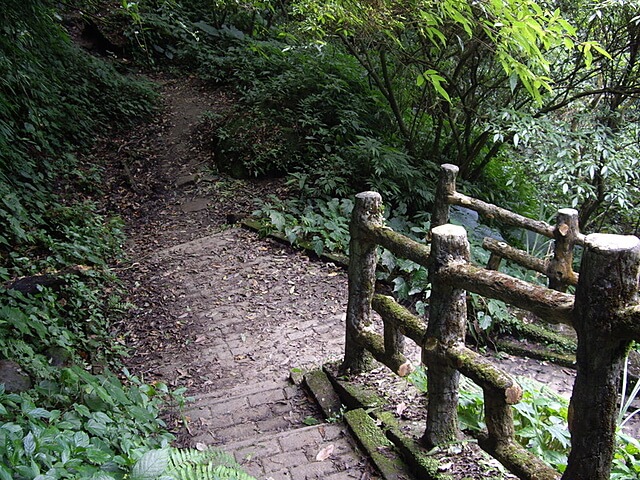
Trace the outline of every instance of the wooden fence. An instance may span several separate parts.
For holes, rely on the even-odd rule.
[[[458,168],[452,165],[443,165],[432,219],[431,246],[416,242],[383,226],[381,196],[373,191],[357,194],[350,227],[351,235],[345,353],[342,370],[355,373],[368,370],[371,356],[401,375],[407,375],[411,366],[403,354],[404,338],[412,339],[422,350],[422,362],[427,368],[429,390],[426,429],[421,442],[428,448],[453,441],[460,436],[457,414],[459,374],[464,374],[483,389],[486,430],[479,438],[480,445],[522,479],[557,479],[560,475],[514,441],[512,406],[521,400],[523,390],[510,376],[464,345],[467,312],[466,297],[468,291],[503,301],[513,306],[530,311],[546,322],[570,324],[578,333],[577,374],[570,404],[569,425],[572,446],[563,480],[608,480],[613,456],[621,368],[631,341],[640,339],[640,306],[639,302],[640,241],[637,237],[601,234],[583,235],[578,231],[577,212],[571,209],[560,209],[555,227],[455,192],[455,181]],[[459,205],[511,225],[522,227],[554,239],[554,254],[550,260],[540,260],[500,242],[485,239],[485,246],[493,253],[487,269],[469,263],[470,252],[465,228],[448,224],[450,205]],[[399,257],[407,258],[428,268],[432,286],[428,324],[406,310],[389,297],[374,294],[377,246],[383,246]],[[508,258],[547,275],[550,288],[535,285],[496,271],[500,258]],[[576,243],[584,247],[579,277],[572,269],[573,250]],[[381,316],[385,328],[382,334],[372,331],[371,307]],[[576,285],[576,295],[564,293],[567,285]]]

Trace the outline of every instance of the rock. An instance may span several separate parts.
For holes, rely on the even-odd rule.
[[[197,198],[191,201],[188,201],[182,204],[181,208],[184,213],[189,213],[196,212],[207,209],[211,200],[204,198]]]
[[[189,174],[191,175],[186,175],[179,177],[178,178],[175,182],[176,187],[180,188],[186,186],[195,184],[198,178],[197,174]]]
[[[32,387],[32,383],[30,377],[22,371],[21,367],[15,362],[8,360],[0,360],[0,384],[4,384],[6,393],[19,393],[28,390]]]
[[[69,352],[65,349],[61,347],[49,347],[45,352],[45,354],[49,359],[51,365],[55,367],[66,367],[71,365],[71,356]]]
[[[465,227],[469,236],[473,237],[480,242],[485,237],[491,237],[499,241],[505,241],[503,237],[499,231],[491,228],[481,223],[479,217],[478,213],[473,210],[463,207],[455,206],[450,209],[451,222],[458,225]]]

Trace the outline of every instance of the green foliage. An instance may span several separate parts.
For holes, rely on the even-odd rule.
[[[56,379],[43,381],[33,390],[19,394],[6,393],[0,384],[0,413],[3,423],[0,427],[0,472],[14,479],[41,478],[102,478],[121,479],[148,449],[167,445],[172,438],[159,418],[159,408],[168,401],[183,403],[180,391],[170,392],[165,384],[147,385],[125,371],[126,385],[109,372],[99,375],[92,375],[80,367],[61,368]]]
[[[467,330],[479,346],[487,343],[491,336],[499,331],[500,325],[507,322],[510,318],[510,314],[505,303],[501,301],[484,297],[474,293],[470,293],[470,300],[467,304],[469,309],[468,314],[468,326]]]
[[[146,49],[174,59],[175,64],[187,65],[212,82],[234,85],[243,102],[232,115],[216,124],[218,148],[225,172],[235,169],[243,175],[290,174],[307,198],[343,196],[367,189],[379,190],[390,205],[407,204],[411,213],[426,208],[432,200],[434,169],[444,161],[461,166],[461,176],[476,182],[477,196],[530,216],[546,204],[580,206],[583,227],[594,221],[624,226],[627,231],[637,228],[636,159],[637,95],[640,91],[637,42],[638,25],[634,2],[625,1],[552,5],[530,0],[477,4],[456,1],[346,2],[191,1],[179,3],[168,0],[136,2],[133,27],[148,37]]]
[[[416,161],[415,167],[446,161],[460,165],[463,178],[475,175],[474,170],[481,171],[499,151],[503,142],[492,139],[487,129],[488,123],[501,109],[517,105],[519,109],[541,103],[555,81],[551,78],[552,62],[562,56],[561,51],[573,51],[575,28],[564,19],[559,11],[530,0],[476,4],[454,0],[441,2],[421,1],[344,2],[339,0],[324,2],[304,0],[293,3],[292,8],[298,19],[299,32],[326,43],[336,36],[364,68],[392,114],[397,132]]]
[[[107,267],[121,256],[122,223],[104,215],[103,207],[90,200],[99,190],[99,169],[77,159],[78,152],[85,152],[97,134],[130,126],[153,112],[155,95],[147,84],[119,74],[111,65],[86,54],[73,45],[61,25],[60,17],[49,1],[4,1],[0,27],[0,151],[0,284],[0,358],[16,361],[31,378],[35,387],[23,393],[8,393],[0,385],[0,478],[125,478],[132,465],[149,449],[163,446],[172,440],[158,414],[166,402],[183,403],[179,392],[170,392],[163,384],[147,385],[125,372],[124,383],[110,372],[92,376],[84,367],[86,360],[92,365],[114,363],[119,343],[113,341],[110,323],[111,312],[127,307],[119,298],[116,280]],[[7,286],[13,278],[43,275],[55,276],[60,284],[54,288],[38,287],[35,293],[24,294]],[[64,367],[53,365],[53,351],[63,359]]]
[[[384,111],[375,110],[378,102],[363,76],[359,65],[339,48],[328,46],[320,50],[273,41],[244,40],[221,55],[210,55],[200,62],[205,78],[212,73],[217,81],[233,81],[242,94],[242,102],[229,117],[220,118],[216,126],[218,164],[228,171],[241,165],[248,174],[292,173],[292,185],[298,187],[306,197],[345,196],[364,189],[375,189],[384,193],[391,203],[403,202],[411,204],[414,208],[423,207],[432,199],[431,188],[432,175],[425,176],[413,167],[411,159],[392,136],[385,136],[389,119]],[[227,68],[234,69],[220,78]]]
[[[516,438],[521,444],[558,470],[563,471],[567,462],[567,452],[570,447],[570,436],[567,427],[568,401],[542,384],[522,377],[518,379],[524,390],[523,400],[514,406],[514,424],[516,428]]]
[[[109,228],[96,225],[104,220],[90,212],[95,208],[88,204],[68,205],[52,189],[85,188],[95,181],[94,171],[78,164],[73,152],[86,147],[94,137],[96,131],[127,127],[136,117],[143,117],[151,113],[153,94],[147,85],[124,77],[111,66],[87,55],[71,44],[66,34],[59,24],[55,12],[45,3],[31,0],[26,2],[9,1],[5,6],[0,24],[3,34],[0,38],[0,71],[4,72],[0,80],[0,195],[3,199],[0,205],[0,262],[3,268],[17,268],[12,274],[23,275],[14,259],[22,256],[17,252],[30,251],[41,259],[51,255],[57,261],[81,263],[100,263],[97,253],[86,259],[86,247],[102,243],[98,238]],[[82,199],[88,191],[72,192]],[[55,247],[62,251],[50,252],[55,243],[66,243]],[[95,235],[88,234],[96,227]]]
[[[569,401],[543,384],[525,377],[519,377],[517,380],[524,390],[522,401],[513,406],[515,438],[523,447],[542,458],[545,462],[562,472],[566,467],[570,445],[570,434],[567,428],[567,420]],[[466,377],[461,377],[459,393],[458,416],[461,428],[473,432],[479,432],[487,427],[484,421],[484,406],[482,389]],[[633,478],[640,473],[640,444],[638,440],[625,434],[621,424],[618,436],[618,447],[615,452],[611,478],[618,480]],[[407,380],[421,392],[428,394],[428,385],[425,367],[419,367],[407,376]]]
[[[620,438],[619,446],[614,453],[611,475],[611,480],[626,480],[640,477],[640,443],[637,438],[632,437],[628,435],[621,435]]]
[[[615,233],[621,226],[631,233],[636,226],[640,206],[637,201],[640,194],[638,188],[640,177],[638,162],[640,151],[636,113],[625,110],[611,114],[601,107],[599,116],[594,116],[593,111],[586,103],[581,106],[590,113],[575,113],[569,119],[562,116],[551,116],[545,119],[521,118],[519,122],[519,130],[522,144],[533,169],[537,173],[538,184],[545,187],[537,189],[545,193],[547,202],[557,206],[570,206],[581,211],[580,223],[583,230],[593,230],[595,225],[598,230],[611,228]],[[616,120],[602,120],[612,114]],[[622,220],[622,225],[616,225],[614,218]]]
[[[517,380],[523,386],[524,392],[522,401],[513,406],[514,422],[516,433],[516,440],[526,448],[542,458],[545,462],[562,471],[566,465],[568,451],[570,439],[566,424],[568,408],[568,401],[561,397],[544,385],[529,379],[522,377]],[[482,389],[471,381],[463,377],[460,388],[459,395],[458,417],[462,428],[474,432],[478,432],[485,428]],[[407,378],[420,390],[427,393],[426,375],[423,368],[419,368]]]
[[[328,201],[320,200],[313,203],[290,202],[285,204],[274,198],[272,203],[265,204],[262,208],[253,213],[266,221],[263,234],[268,234],[272,231],[282,233],[291,244],[309,244],[318,255],[326,251],[340,253],[348,253],[349,237],[348,223],[353,206],[353,201],[346,199],[332,199]]]
[[[392,204],[403,202],[415,209],[425,207],[432,199],[433,168],[419,170],[392,129],[392,117],[379,94],[371,85],[358,61],[341,46],[328,44],[320,48],[299,42],[288,33],[274,30],[273,21],[280,8],[265,2],[250,2],[240,10],[251,12],[253,20],[263,18],[264,29],[249,28],[230,2],[216,2],[226,23],[199,7],[196,14],[179,5],[164,8],[165,2],[153,7],[152,2],[142,2],[137,8],[147,29],[145,35],[156,53],[170,50],[174,65],[183,64],[197,70],[201,77],[213,83],[233,85],[239,96],[239,102],[231,113],[224,116],[211,116],[206,120],[216,132],[211,144],[215,150],[217,167],[222,171],[239,177],[288,174],[306,197],[345,196],[364,189],[379,189]]]
[[[144,454],[135,464],[128,478],[132,480],[256,480],[245,473],[230,455],[220,451],[209,449],[200,450],[169,448],[151,450]]]
[[[630,385],[629,358],[628,354],[623,369],[621,393],[620,408],[619,414],[617,420],[617,424],[622,427],[635,416],[640,413],[640,408],[630,412],[632,405],[636,399],[640,398],[640,381],[636,380],[635,384],[629,393],[627,389]]]

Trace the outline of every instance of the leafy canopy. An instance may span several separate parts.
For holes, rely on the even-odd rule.
[[[463,0],[420,0],[359,2],[351,0],[333,0],[328,2],[309,0],[294,2],[293,10],[301,21],[300,31],[311,33],[322,42],[333,36],[343,37],[353,42],[378,48],[397,49],[406,55],[408,62],[423,63],[424,71],[415,78],[419,85],[426,81],[447,101],[451,101],[450,94],[441,84],[450,82],[445,68],[412,57],[418,44],[431,51],[442,52],[453,46],[462,55],[473,38],[486,45],[486,51],[496,59],[506,74],[513,92],[520,81],[538,103],[542,102],[541,90],[551,90],[552,79],[548,76],[551,68],[550,51],[558,47],[563,47],[569,50],[575,48],[575,28],[562,17],[559,8],[551,11],[531,0],[495,0],[471,3]],[[581,48],[600,48],[596,45],[589,44]]]

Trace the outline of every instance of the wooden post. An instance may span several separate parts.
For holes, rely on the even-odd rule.
[[[491,270],[498,271],[503,258],[499,255],[496,253],[492,252],[489,259],[487,264],[486,269]]]
[[[448,196],[454,194],[456,190],[456,178],[460,168],[451,164],[442,164],[441,168],[438,185],[437,185],[433,210],[431,220],[431,230],[438,226],[449,223],[450,208],[449,207]]]
[[[579,228],[578,221],[579,215],[577,210],[567,208],[558,210],[556,226],[554,230],[554,257],[548,262],[546,274],[548,278],[548,284],[549,288],[560,291],[566,291],[568,285],[575,283],[575,274],[572,267],[573,261],[573,249],[579,234]]]
[[[463,227],[446,224],[433,229],[430,276],[432,284],[432,292],[430,298],[430,312],[426,339],[422,351],[422,361],[427,366],[428,390],[427,426],[422,441],[428,449],[454,440],[459,436],[458,418],[457,414],[458,398],[459,371],[451,366],[445,354],[446,347],[464,341],[467,314],[466,303],[466,292],[449,284],[438,281],[438,271],[449,264],[469,261],[470,255],[466,232]]]
[[[404,354],[404,350],[405,338],[392,322],[384,321],[384,346],[385,354],[391,356],[399,354]]]
[[[640,241],[637,237],[600,234],[586,236],[585,247],[576,294],[574,313],[574,324],[578,337],[577,358],[577,373],[569,410],[569,429],[571,433],[572,448],[563,480],[609,480],[614,450],[617,409],[619,398],[621,368],[630,343],[629,337],[624,336],[623,323],[617,313],[637,301],[640,269]]]
[[[376,192],[364,192],[356,195],[350,226],[350,251],[348,273],[348,299],[346,323],[345,354],[343,363],[340,369],[343,372],[359,373],[368,370],[371,364],[371,356],[358,341],[359,334],[363,329],[371,324],[371,300],[375,290],[377,255],[377,245],[370,240],[367,231],[368,226],[382,226],[382,197]]]

